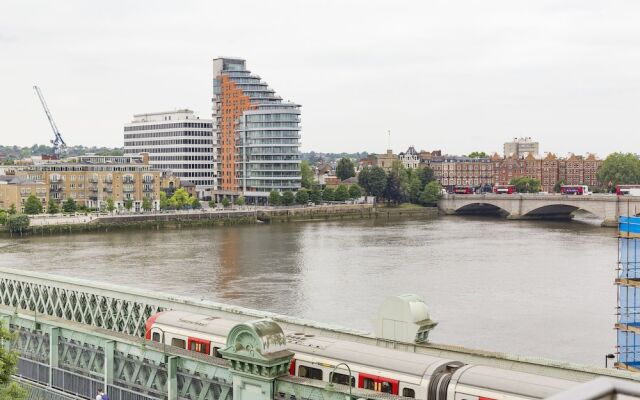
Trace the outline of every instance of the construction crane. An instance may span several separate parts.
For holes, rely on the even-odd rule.
[[[32,86],[36,92],[43,107],[45,112],[54,134],[54,139],[50,141],[52,143],[53,147],[54,154],[59,157],[63,153],[67,146],[60,133],[55,123],[47,105],[45,101],[41,91],[38,86]]]

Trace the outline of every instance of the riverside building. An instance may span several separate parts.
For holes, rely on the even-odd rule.
[[[0,176],[0,208],[9,209],[13,203],[18,210],[22,210],[29,195],[33,194],[42,202],[44,209],[51,200],[60,203],[69,198],[73,199],[77,204],[96,209],[104,209],[108,199],[113,200],[116,209],[125,209],[125,205],[130,202],[132,211],[142,211],[144,199],[148,200],[153,210],[159,210],[160,194],[162,185],[169,186],[178,185],[177,181],[171,184],[172,177],[150,166],[147,153],[134,156],[105,156],[89,155],[66,161],[50,162],[23,167],[14,171],[12,175]]]
[[[214,184],[215,177],[214,162],[214,150],[212,126],[212,121],[198,118],[193,111],[185,109],[175,111],[135,114],[132,121],[124,125],[124,151],[126,156],[144,152],[149,154],[149,165],[154,168],[162,170],[168,170],[184,181],[188,181],[194,184],[196,192],[201,199],[210,197]]]
[[[234,58],[218,58],[213,60],[213,129],[215,141],[217,178],[214,193],[218,200],[224,197],[236,198],[243,195],[248,203],[263,204],[271,191],[297,191],[301,185],[300,160],[300,105],[284,101],[258,76],[246,69],[245,60]]]

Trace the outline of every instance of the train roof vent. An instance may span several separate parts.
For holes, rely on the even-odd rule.
[[[427,342],[429,332],[438,324],[432,320],[431,321],[427,306],[419,296],[411,294],[402,295],[389,297],[384,300],[378,311],[377,316],[374,322],[375,333],[378,338],[404,342],[413,342],[420,343]]]

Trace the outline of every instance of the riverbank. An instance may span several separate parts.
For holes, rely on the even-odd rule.
[[[329,205],[306,207],[284,207],[221,211],[215,210],[192,212],[105,215],[84,220],[76,220],[72,223],[66,223],[62,220],[52,224],[33,224],[21,233],[2,232],[0,235],[12,237],[104,232],[130,230],[148,230],[179,229],[191,227],[212,227],[269,223],[301,222],[374,218],[410,217],[415,218],[436,218],[438,214],[437,208],[421,207],[374,207],[368,203],[363,205]]]
[[[337,205],[317,207],[285,208],[279,208],[259,211],[256,218],[262,222],[271,223],[304,222],[338,220],[347,220],[373,218],[387,218],[402,217],[425,218],[435,218],[439,215],[436,207],[422,207],[418,206],[409,208],[403,207],[375,207],[369,204],[364,205]]]

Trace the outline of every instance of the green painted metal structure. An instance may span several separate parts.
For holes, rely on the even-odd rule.
[[[123,342],[115,342],[116,348],[122,356],[107,357],[105,362],[119,363],[113,378],[123,381],[123,390],[134,390],[138,394],[141,387],[150,395],[154,394],[153,388],[164,385],[165,375],[172,372],[176,361],[148,359],[154,362],[138,369],[130,359],[143,356],[135,354],[140,348],[145,331],[145,323],[149,316],[166,309],[181,310],[244,322],[268,318],[278,323],[284,330],[301,332],[450,359],[470,364],[482,365],[584,382],[602,376],[640,381],[640,375],[624,371],[598,368],[544,359],[469,349],[462,347],[431,343],[419,344],[379,339],[368,333],[272,313],[201,300],[76,279],[31,272],[0,268],[0,307],[4,307],[6,316],[17,311],[43,324],[49,318],[54,318],[56,326],[61,328],[64,342],[58,342],[63,348],[52,361],[61,363],[66,374],[76,371],[88,372],[98,381],[110,382],[109,376],[102,379],[105,345],[109,356],[112,345],[105,342],[121,335]],[[49,362],[48,353],[42,349],[49,349],[50,335],[56,335],[56,331],[51,332],[43,328],[34,329],[21,325],[25,330],[22,346],[30,356],[22,358],[36,374],[37,363],[45,364]],[[302,383],[290,382],[285,378],[278,378],[278,385],[285,388],[290,384],[303,391],[315,386],[316,382]],[[80,335],[83,339],[85,334],[94,334],[101,339],[81,340],[82,346],[74,341],[75,335]],[[176,379],[170,382],[188,382],[190,377],[176,370]],[[161,358],[163,349],[147,346],[149,353]],[[191,354],[176,355],[180,360],[193,359]]]
[[[16,377],[30,388],[30,400],[93,399],[99,388],[104,388],[112,400],[244,400],[311,400],[386,399],[403,399],[397,396],[354,388],[350,397],[348,387],[340,385],[327,385],[323,382],[288,376],[288,367],[293,355],[287,348],[283,330],[273,321],[261,320],[238,324],[231,332],[227,340],[227,346],[221,350],[224,359],[209,356],[115,332],[53,317],[24,314],[6,307],[0,307],[0,318],[16,335],[16,341],[5,344],[20,354]]]

